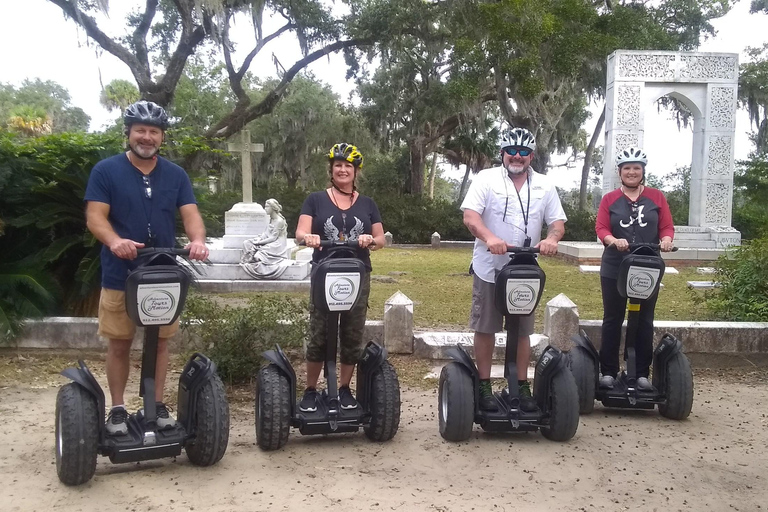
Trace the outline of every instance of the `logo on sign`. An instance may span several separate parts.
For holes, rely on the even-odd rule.
[[[164,316],[175,307],[175,298],[170,292],[163,290],[154,290],[142,299],[140,306],[143,313],[150,317],[156,318]]]
[[[352,296],[355,290],[354,284],[349,278],[339,278],[331,284],[328,291],[331,297],[335,300],[341,302],[347,300],[351,296]]]
[[[511,305],[517,308],[523,308],[531,304],[535,300],[536,295],[532,287],[527,285],[522,284],[510,291],[508,295],[508,300]]]
[[[643,294],[648,292],[653,289],[655,285],[655,281],[652,275],[646,272],[638,272],[630,277],[628,284],[629,288],[636,293]]]

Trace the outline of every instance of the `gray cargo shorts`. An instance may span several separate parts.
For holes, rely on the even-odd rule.
[[[475,275],[473,276],[472,302],[469,321],[469,328],[475,332],[486,333],[496,333],[503,331],[503,315],[495,308],[495,284],[486,282]],[[530,314],[520,317],[520,327],[519,336],[527,336],[533,333],[535,321],[534,312]]]

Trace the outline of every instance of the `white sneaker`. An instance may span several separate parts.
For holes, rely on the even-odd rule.
[[[599,384],[600,388],[609,389],[613,389],[615,384],[615,378],[609,375],[604,375],[600,377]]]
[[[647,377],[639,377],[636,382],[636,386],[638,390],[645,391],[652,391],[653,387],[651,383]]]

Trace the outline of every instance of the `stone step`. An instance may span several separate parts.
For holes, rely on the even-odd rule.
[[[676,238],[674,242],[675,246],[682,248],[695,248],[714,249],[718,248],[716,242],[710,239],[694,239],[690,240],[686,239],[680,239]]]
[[[276,280],[272,281],[256,280],[224,280],[202,279],[197,281],[200,291],[212,293],[229,293],[252,292],[303,292],[308,293],[310,289],[310,283],[309,279],[301,280]]]
[[[674,238],[676,243],[679,244],[684,240],[711,240],[711,234],[708,232],[680,232],[676,231]]]
[[[203,274],[197,278],[200,280],[237,280],[252,281],[255,279],[248,275],[245,271],[239,264],[232,264],[216,263],[210,266],[206,266],[201,269]],[[291,264],[287,267],[285,271],[277,280],[304,280],[309,276],[310,268],[310,263],[306,261],[299,261],[291,260]]]
[[[687,281],[687,286],[692,289],[711,289],[715,288],[720,287],[720,283],[713,281]]]
[[[491,370],[491,379],[504,379],[504,365],[492,365]],[[432,368],[432,370],[428,374],[424,376],[424,379],[439,379],[442,369],[444,365],[440,365]],[[527,380],[533,380],[535,373],[535,366],[529,366],[527,373]]]
[[[600,269],[600,265],[579,265],[579,271],[582,273],[599,273]],[[679,274],[679,272],[676,268],[672,267],[665,267],[665,274]]]
[[[429,359],[445,360],[450,358],[446,355],[446,350],[459,344],[465,347],[470,355],[474,357],[473,332],[455,332],[427,331],[414,333],[414,356]],[[532,357],[538,357],[549,343],[549,337],[535,333],[530,336]],[[503,360],[506,343],[506,333],[497,333],[495,338],[494,359]]]

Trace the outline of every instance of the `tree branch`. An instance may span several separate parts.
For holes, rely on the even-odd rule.
[[[356,39],[337,41],[313,52],[298,61],[285,72],[280,82],[262,101],[255,105],[249,106],[238,104],[232,112],[213,126],[206,132],[205,137],[210,138],[227,138],[237,133],[244,128],[247,123],[272,111],[285,93],[288,86],[297,73],[308,65],[322,57],[347,47],[370,44],[370,40]]]
[[[151,79],[148,68],[143,68],[141,64],[135,56],[128,50],[116,42],[104,33],[98,26],[95,20],[91,17],[81,12],[76,5],[76,0],[49,0],[54,4],[61,8],[65,15],[73,20],[85,30],[88,36],[99,44],[102,48],[122,61],[129,67],[141,90],[143,84],[151,83]]]
[[[237,74],[239,80],[241,80],[247,71],[253,59],[259,52],[262,48],[272,40],[278,37],[286,31],[296,27],[293,23],[288,23],[268,36],[260,40],[257,44],[245,58],[241,67]]]
[[[585,153],[584,164],[582,170],[579,198],[579,210],[584,210],[586,206],[587,186],[588,179],[595,147],[602,130],[605,119],[606,111],[606,107],[604,106]]]
[[[148,51],[146,43],[146,37],[152,21],[156,13],[158,0],[147,0],[145,11],[140,22],[134,31],[132,39],[137,59],[145,69],[150,70],[148,55]]]

